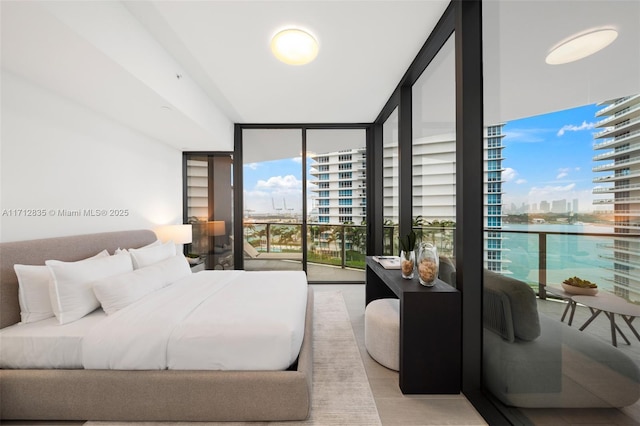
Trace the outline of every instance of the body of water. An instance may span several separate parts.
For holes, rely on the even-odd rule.
[[[613,245],[613,238],[578,235],[547,235],[547,283],[559,285],[564,279],[575,276],[597,283],[600,289],[612,291],[613,263],[610,259],[606,259],[601,256],[613,256],[613,249],[605,247]],[[529,282],[538,282],[539,249],[539,236],[536,232],[597,233],[613,233],[613,227],[585,224],[508,224],[503,227],[503,248],[507,250],[503,257],[511,262],[506,267],[512,272],[514,277]],[[534,232],[534,234],[514,233],[508,233],[512,230]]]

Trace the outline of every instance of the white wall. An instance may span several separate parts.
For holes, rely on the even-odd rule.
[[[162,224],[182,223],[182,159],[180,151],[119,124],[81,105],[32,84],[11,73],[2,71],[2,85],[0,157],[0,242],[107,231],[149,228]],[[61,216],[61,210],[80,211],[80,216]],[[113,210],[125,210],[125,216],[110,216]],[[106,210],[108,216],[97,216],[100,210]]]

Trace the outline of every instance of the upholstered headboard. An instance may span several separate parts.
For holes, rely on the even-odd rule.
[[[34,240],[0,243],[0,328],[6,327],[20,321],[20,308],[18,298],[18,281],[13,266],[14,264],[37,265],[43,265],[46,260],[54,259],[65,261],[76,261],[90,257],[105,249],[111,254],[118,248],[139,248],[158,239],[152,230],[133,230],[51,238]]]

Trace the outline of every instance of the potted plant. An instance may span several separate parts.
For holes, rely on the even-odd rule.
[[[415,254],[414,250],[416,241],[416,233],[412,230],[411,232],[399,238],[399,246],[401,251],[400,255],[401,261],[401,265],[402,277],[406,279],[411,279],[413,278],[415,262]]]
[[[201,255],[199,254],[193,253],[189,253],[185,255],[185,256],[187,260],[190,265],[195,265],[201,262]]]

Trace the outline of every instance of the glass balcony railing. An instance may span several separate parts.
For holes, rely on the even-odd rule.
[[[484,256],[486,261],[502,265],[502,272],[530,284],[542,299],[546,298],[545,285],[559,285],[566,278],[577,276],[597,283],[601,290],[621,295],[633,301],[640,301],[640,274],[635,270],[629,273],[637,278],[624,287],[615,282],[616,257],[625,254],[637,255],[640,251],[640,236],[607,232],[581,233],[577,232],[503,229],[487,229],[484,234],[487,245]],[[365,266],[367,229],[366,225],[307,223],[307,261],[311,264],[364,270]],[[281,253],[282,257],[301,262],[303,251],[301,234],[302,224],[298,222],[279,223],[255,222],[244,224],[244,239],[259,253]],[[418,241],[430,242],[436,246],[439,254],[455,259],[455,246],[456,228],[448,226],[414,227]],[[397,225],[385,225],[384,229],[383,254],[395,255],[399,254]],[[635,264],[626,260],[625,264]],[[619,244],[626,242],[624,248]]]
[[[366,225],[313,223],[307,223],[307,262],[316,264],[361,269],[365,269],[366,243]],[[246,243],[250,245],[259,253],[279,253],[283,259],[288,259],[301,261],[303,251],[301,234],[302,224],[298,222],[277,223],[273,222],[252,222],[244,224],[244,238]],[[414,229],[418,237],[418,241],[425,241],[430,242],[436,246],[439,253],[450,257],[454,255],[455,228],[447,227],[418,227]],[[398,225],[386,225],[384,229],[384,255],[395,255],[399,254],[398,241]]]
[[[640,236],[624,235],[609,232],[605,233],[593,232],[588,233],[529,230],[501,230],[503,241],[502,247],[508,250],[502,258],[507,261],[504,273],[529,284],[538,294],[541,300],[546,298],[546,285],[559,286],[565,279],[575,276],[597,283],[600,291],[610,292],[626,298],[634,302],[640,302],[640,275],[636,269],[629,274],[635,277],[625,286],[615,283],[614,274],[616,263],[629,264],[628,260],[616,262],[616,256],[634,252],[619,246],[621,241],[626,241],[630,244],[640,244]],[[489,231],[485,229],[485,238]]]

